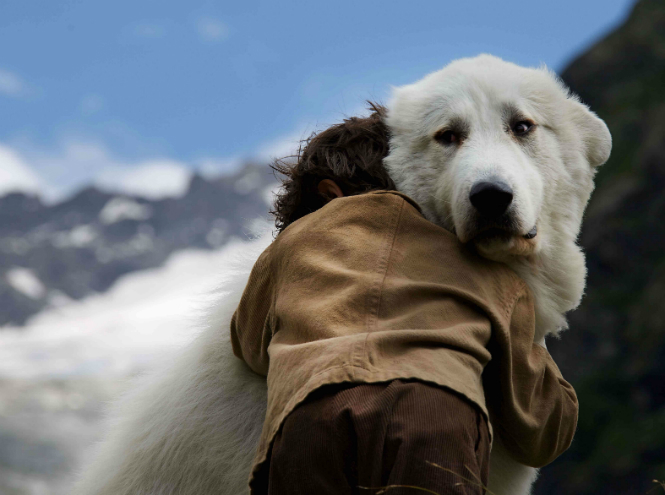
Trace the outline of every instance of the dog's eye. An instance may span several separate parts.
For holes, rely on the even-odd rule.
[[[434,136],[435,140],[442,144],[447,145],[457,144],[460,142],[460,138],[459,134],[458,134],[453,131],[449,130],[444,130],[446,131],[441,131],[437,132]]]
[[[515,135],[519,136],[523,136],[530,132],[535,124],[529,121],[519,121],[512,126],[512,131]]]

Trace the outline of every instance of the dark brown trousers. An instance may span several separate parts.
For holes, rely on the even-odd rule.
[[[443,388],[417,381],[395,380],[388,383],[331,385],[315,391],[288,416],[274,441],[266,474],[268,495],[371,495],[390,485],[412,486],[429,490],[438,494],[483,494],[488,481],[490,444],[487,424],[482,414],[475,405],[453,392]],[[391,495],[426,493],[421,490],[395,487],[387,491]]]

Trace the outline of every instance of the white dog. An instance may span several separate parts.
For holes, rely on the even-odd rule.
[[[543,343],[546,335],[555,335],[566,326],[565,313],[578,306],[584,290],[586,272],[583,254],[576,243],[584,209],[592,192],[595,169],[609,158],[612,138],[605,124],[573,95],[548,70],[524,68],[484,55],[454,62],[414,84],[395,89],[386,121],[391,132],[390,152],[384,162],[398,189],[418,201],[428,219],[455,233],[462,242],[472,243],[483,256],[507,263],[529,284],[536,302],[536,338]],[[235,495],[247,492],[247,479],[265,413],[266,382],[232,354],[228,333],[229,323],[255,259],[271,240],[269,234],[253,244],[235,269],[204,332],[170,369],[154,374],[120,404],[107,438],[77,486],[77,495]],[[538,471],[515,462],[502,447],[498,437],[492,450],[489,489],[497,495],[527,495]]]

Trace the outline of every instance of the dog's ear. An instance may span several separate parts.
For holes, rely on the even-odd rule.
[[[570,115],[577,129],[586,152],[587,159],[592,167],[597,167],[605,163],[609,158],[612,147],[612,138],[609,130],[605,122],[601,119],[575,96],[571,96],[568,101],[570,102]]]

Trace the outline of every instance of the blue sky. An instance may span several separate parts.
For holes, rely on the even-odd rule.
[[[347,1],[327,2],[280,2],[127,1],[1,0],[0,11],[0,194],[14,188],[39,191],[51,199],[61,198],[87,182],[137,192],[148,183],[155,190],[177,195],[190,171],[225,172],[249,158],[263,159],[288,152],[298,138],[361,110],[365,98],[387,101],[391,85],[410,83],[454,59],[486,52],[526,66],[544,63],[558,71],[578,53],[626,18],[633,0],[560,0],[553,2],[419,0],[410,2]]]

